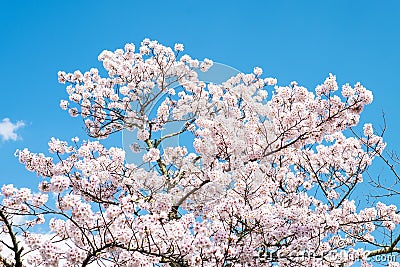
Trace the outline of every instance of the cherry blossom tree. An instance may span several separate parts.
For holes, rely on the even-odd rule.
[[[49,141],[49,156],[24,149],[16,152],[19,161],[41,178],[37,189],[17,188],[11,184],[2,186],[0,217],[2,249],[0,255],[1,266],[272,266],[349,266],[358,261],[364,266],[370,266],[368,259],[378,255],[398,255],[400,236],[397,227],[400,217],[395,205],[379,202],[373,205],[361,199],[356,203],[353,192],[362,185],[364,176],[375,157],[381,157],[385,146],[382,136],[376,134],[371,124],[365,124],[361,135],[353,134],[363,108],[373,100],[372,93],[360,84],[338,86],[335,76],[331,74],[312,92],[294,82],[286,86],[278,86],[275,78],[263,78],[261,68],[256,67],[250,75],[241,73],[218,85],[199,80],[198,71],[207,72],[214,63],[208,59],[200,61],[183,54],[183,44],[176,44],[173,49],[145,38],[138,50],[131,43],[113,52],[103,51],[98,58],[104,66],[105,73],[93,68],[86,72],[58,73],[59,82],[67,85],[68,100],[61,100],[60,107],[74,117],[82,116],[89,139],[83,142],[74,137],[70,143],[54,138]],[[131,146],[134,152],[145,152],[136,163],[126,162],[124,149],[106,146],[100,141],[121,130],[136,132],[137,142]],[[170,147],[164,145],[167,139],[185,135],[185,145]],[[178,121],[183,125],[178,131],[163,135],[161,130]],[[388,266],[400,266],[392,261]]]

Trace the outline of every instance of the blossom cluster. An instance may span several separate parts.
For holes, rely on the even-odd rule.
[[[370,124],[364,124],[362,136],[350,136],[347,130],[358,125],[361,112],[373,99],[371,92],[358,83],[353,86],[345,84],[340,92],[335,76],[331,74],[312,92],[294,82],[287,86],[278,86],[276,78],[262,78],[263,70],[257,66],[251,74],[241,73],[218,85],[199,80],[196,70],[205,71],[212,67],[212,61],[192,59],[189,55],[180,55],[184,48],[182,44],[175,44],[173,49],[145,38],[138,49],[132,43],[114,52],[104,51],[98,56],[108,76],[103,78],[97,68],[84,72],[59,72],[59,81],[66,84],[68,99],[60,101],[60,107],[74,116],[82,116],[89,136],[102,138],[124,129],[136,131],[137,143],[131,147],[136,151],[145,150],[141,164],[127,164],[124,150],[114,147],[108,148],[97,140],[80,141],[73,137],[73,144],[53,138],[48,142],[51,158],[25,149],[16,152],[21,163],[41,177],[38,187],[39,193],[32,193],[30,189],[4,185],[1,190],[0,223],[4,234],[14,236],[7,226],[13,223],[13,216],[22,215],[27,219],[17,227],[23,231],[22,239],[27,263],[34,266],[85,266],[90,263],[105,266],[211,266],[345,266],[360,260],[366,267],[368,254],[359,245],[368,244],[379,248],[384,246],[375,239],[381,229],[394,234],[400,221],[400,216],[395,205],[363,203],[363,208],[357,207],[351,193],[362,182],[366,171],[375,157],[381,155],[386,145]],[[184,134],[187,146],[163,147],[168,138]],[[175,133],[163,135],[160,130],[177,121],[185,121],[184,127]],[[50,232],[46,234],[35,233],[34,226],[48,222]],[[305,252],[313,253],[317,257],[291,257]],[[351,252],[358,257],[352,258],[344,256],[343,251]],[[388,244],[385,249],[396,247]]]

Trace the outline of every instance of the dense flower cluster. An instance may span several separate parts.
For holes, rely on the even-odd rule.
[[[49,141],[49,150],[53,157],[33,153],[26,149],[17,152],[20,162],[43,178],[39,185],[39,194],[27,189],[4,184],[0,209],[2,233],[15,237],[11,230],[17,226],[23,230],[22,242],[10,245],[17,256],[19,246],[23,246],[26,253],[23,263],[33,266],[271,266],[348,266],[360,259],[366,267],[368,254],[359,244],[368,244],[376,248],[397,250],[396,244],[384,246],[374,240],[378,230],[385,229],[393,233],[400,221],[396,206],[382,203],[358,209],[350,194],[363,180],[363,175],[376,155],[380,155],[385,147],[381,136],[375,135],[371,124],[365,124],[363,137],[346,136],[346,130],[357,125],[364,106],[372,102],[372,93],[360,84],[343,86],[339,95],[336,77],[332,74],[312,92],[294,82],[287,86],[278,86],[275,78],[262,78],[263,69],[256,67],[251,74],[239,74],[219,85],[198,80],[197,70],[206,71],[213,65],[208,58],[201,62],[186,55],[179,55],[183,50],[183,44],[175,44],[174,50],[146,38],[136,52],[134,44],[128,44],[122,49],[103,52],[98,56],[109,76],[103,78],[95,68],[87,72],[59,73],[59,82],[67,84],[68,100],[60,101],[60,107],[74,116],[83,116],[89,136],[105,138],[112,133],[125,129],[137,131],[137,140],[146,146],[132,145],[134,151],[146,150],[139,165],[125,163],[125,151],[116,147],[106,148],[98,141],[82,141],[74,137],[73,144],[53,138]],[[162,147],[164,140],[180,134],[194,138],[187,146]],[[176,133],[160,136],[160,131],[176,121],[186,121],[185,126]],[[50,233],[38,234],[31,228],[48,220]],[[19,225],[13,224],[13,216],[27,217]],[[3,263],[18,261],[19,257],[9,258],[1,256]],[[153,103],[164,97],[155,108],[152,113]],[[299,257],[309,252],[315,257]],[[48,199],[55,201],[55,205],[49,204]]]

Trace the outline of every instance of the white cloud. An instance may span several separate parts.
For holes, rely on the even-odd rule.
[[[17,140],[18,136],[16,132],[17,130],[25,125],[22,121],[17,121],[16,123],[12,123],[9,119],[10,118],[5,118],[1,121],[0,122],[0,135],[3,141],[12,140]]]

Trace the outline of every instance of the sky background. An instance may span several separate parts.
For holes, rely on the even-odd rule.
[[[32,151],[48,154],[47,144],[52,136],[69,141],[73,136],[85,137],[81,118],[73,118],[59,108],[59,100],[67,98],[64,86],[57,83],[57,71],[62,70],[70,73],[79,68],[82,72],[94,67],[101,67],[96,57],[103,49],[114,50],[129,42],[139,45],[144,38],[154,39],[165,45],[173,46],[177,42],[185,44],[185,52],[196,58],[202,59],[206,57],[245,72],[251,72],[255,66],[263,67],[265,76],[277,77],[279,85],[286,85],[294,80],[310,89],[323,82],[330,72],[336,75],[340,84],[360,82],[374,92],[374,103],[367,108],[362,116],[362,122],[373,122],[377,127],[382,126],[382,111],[386,114],[387,129],[386,140],[390,148],[400,151],[399,134],[399,101],[400,54],[399,50],[400,32],[400,1],[339,1],[189,1],[74,1],[36,1],[0,0],[0,7],[0,102],[0,184],[13,183],[19,186],[30,186],[38,182],[34,174],[28,173],[13,155],[16,149],[28,148]],[[114,135],[109,142],[121,147],[121,135]]]

